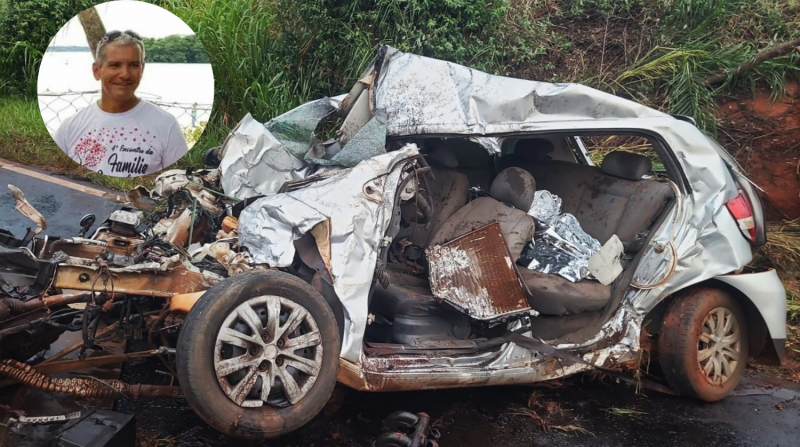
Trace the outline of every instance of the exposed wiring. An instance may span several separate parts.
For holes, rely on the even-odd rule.
[[[670,232],[670,238],[666,245],[671,255],[670,263],[664,276],[661,280],[651,284],[647,284],[631,282],[631,286],[643,290],[648,290],[657,288],[665,284],[674,274],[678,264],[678,256],[674,242],[675,232],[678,222],[682,215],[683,197],[677,184],[669,179],[663,179],[663,181],[669,184],[672,188],[676,197],[676,203],[675,212]]]

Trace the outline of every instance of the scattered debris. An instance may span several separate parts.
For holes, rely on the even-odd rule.
[[[431,418],[425,413],[419,413],[415,414],[404,411],[396,411],[388,416],[383,422],[383,428],[385,431],[373,444],[374,447],[438,447],[438,440],[441,436],[440,432],[431,426]]]
[[[136,425],[134,416],[114,411],[102,409],[93,409],[62,415],[27,418],[22,416],[10,419],[8,423],[9,431],[22,436],[27,440],[39,443],[48,442],[52,445],[82,447],[136,447]]]
[[[609,413],[620,416],[626,416],[637,417],[649,414],[649,413],[632,409],[621,408],[615,407],[610,408],[603,410]]]
[[[579,425],[577,418],[566,418],[566,413],[570,410],[564,410],[560,404],[554,401],[542,401],[534,391],[529,397],[527,407],[513,405],[511,415],[530,417],[543,432],[549,432],[555,430],[570,433],[582,434],[596,436],[592,432]]]
[[[551,429],[557,430],[569,433],[570,432],[574,432],[582,434],[589,435],[593,437],[597,437],[594,433],[576,424],[570,424],[568,425],[550,425]]]
[[[92,378],[55,378],[44,375],[31,366],[12,359],[0,360],[0,376],[5,376],[17,382],[43,390],[47,391],[70,394],[80,397],[89,398],[95,398],[111,396],[125,397],[135,399],[142,397],[172,397],[182,395],[179,387],[140,384],[132,385],[117,381],[103,381]]]

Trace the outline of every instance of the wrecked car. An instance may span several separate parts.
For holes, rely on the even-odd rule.
[[[103,313],[119,315],[118,325],[142,328],[175,371],[184,397],[201,418],[222,433],[254,440],[279,436],[302,427],[321,411],[337,382],[358,390],[377,392],[534,383],[597,369],[624,379],[626,371],[637,370],[645,351],[660,364],[661,376],[647,377],[645,386],[707,401],[722,400],[739,383],[747,362],[781,363],[786,337],[785,292],[775,270],[750,268],[751,248],[766,242],[763,208],[754,186],[729,154],[685,117],[671,115],[581,85],[544,83],[490,75],[465,67],[384,47],[348,94],[307,103],[264,124],[246,115],[221,146],[204,157],[211,170],[163,173],[153,191],[135,191],[129,197],[138,208],[117,210],[91,237],[45,238],[33,233],[20,240],[7,235],[0,278],[5,296],[0,312],[3,355],[20,361],[40,350],[62,330],[84,330],[88,350]],[[605,135],[640,138],[652,147],[650,156],[611,147],[598,164],[587,143]],[[8,321],[46,307],[50,313],[36,318],[47,325]],[[178,327],[163,331],[166,315],[179,316]],[[9,336],[26,338],[13,349],[4,343]],[[76,299],[88,303],[80,311],[65,306]]]

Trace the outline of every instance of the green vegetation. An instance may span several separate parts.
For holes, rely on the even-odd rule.
[[[729,72],[764,49],[800,36],[800,3],[796,0],[580,0],[308,0],[148,0],[175,13],[195,30],[214,68],[216,83],[214,112],[202,137],[185,160],[189,163],[199,163],[203,150],[221,143],[229,130],[248,112],[263,122],[313,98],[346,92],[368,64],[380,44],[468,65],[493,73],[554,82],[580,82],[674,113],[688,114],[696,118],[701,127],[714,131],[716,100],[737,89],[753,90],[758,82],[766,83],[778,96],[788,76],[800,77],[800,52],[773,59],[719,85],[709,86],[704,79],[711,74]],[[0,94],[16,94],[33,100],[38,62],[50,38],[61,24],[92,2],[88,0],[0,0],[0,40],[5,44],[0,52]],[[149,54],[157,58],[188,54],[183,39],[159,46],[159,42],[149,43]]]
[[[400,49],[454,61],[493,73],[558,82],[580,82],[675,113],[691,115],[705,128],[715,130],[715,100],[735,88],[754,90],[756,82],[765,82],[777,97],[782,91],[786,77],[800,75],[800,52],[774,59],[718,86],[709,86],[704,79],[709,75],[728,72],[766,48],[800,36],[800,3],[795,0],[768,0],[760,2],[745,0],[556,0],[449,0],[445,1],[363,0],[276,0],[268,1],[164,0],[157,3],[171,10],[195,28],[210,54],[218,78],[226,79],[224,91],[217,91],[218,105],[225,107],[210,128],[220,121],[228,127],[248,111],[264,121],[306,100],[344,92],[358,78],[380,44],[387,43]]]
[[[0,0],[0,94],[23,94],[32,97],[36,92],[36,85],[39,62],[50,41],[60,28],[76,14],[97,2],[89,0]]]
[[[187,36],[170,36],[158,39],[146,38],[144,40],[146,51],[146,62],[157,63],[209,63],[209,58],[199,39],[194,35]]]

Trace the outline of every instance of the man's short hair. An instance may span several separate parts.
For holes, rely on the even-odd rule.
[[[144,64],[145,56],[145,48],[142,38],[136,33],[130,30],[122,31],[115,30],[106,33],[97,45],[95,63],[101,66],[105,59],[105,47],[110,44],[133,45],[137,46],[140,51],[140,61]]]

